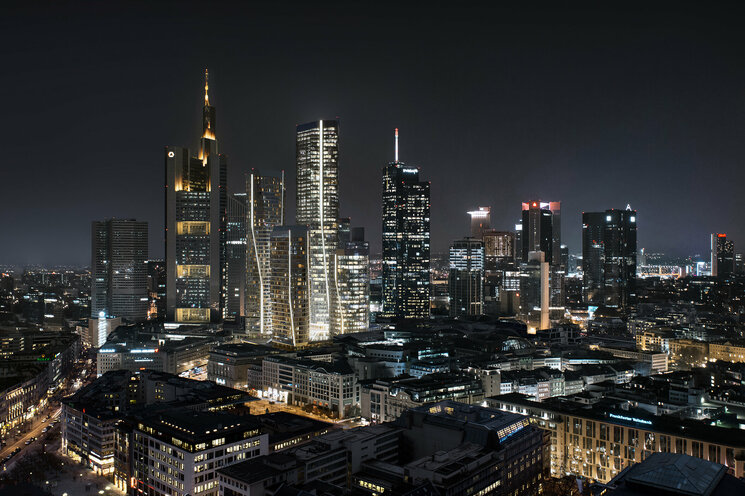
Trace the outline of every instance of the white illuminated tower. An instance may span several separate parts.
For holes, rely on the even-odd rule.
[[[310,341],[327,339],[336,332],[331,326],[331,315],[335,300],[332,269],[333,258],[338,246],[338,221],[339,213],[338,180],[338,149],[339,123],[335,120],[321,120],[297,126],[296,134],[296,223],[308,226],[308,243],[309,265],[308,269],[310,305]]]
[[[246,177],[247,213],[246,273],[246,329],[251,335],[271,335],[271,323],[270,260],[271,254],[270,241],[273,228],[284,224],[284,206],[285,194],[284,171],[278,176],[261,175],[253,169]]]

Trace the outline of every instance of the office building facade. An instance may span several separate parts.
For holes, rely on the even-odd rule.
[[[482,315],[484,307],[484,245],[481,240],[473,238],[467,238],[455,241],[450,247],[449,258],[448,290],[450,307],[450,316],[455,318]]]
[[[247,197],[245,193],[229,195],[227,212],[225,244],[225,261],[226,265],[225,272],[226,277],[225,284],[227,289],[223,314],[224,319],[236,321],[245,315],[246,266],[247,220]]]
[[[96,318],[117,317],[135,322],[146,320],[148,313],[148,277],[146,263],[148,256],[148,223],[134,220],[112,219],[104,221],[93,221],[92,226],[91,294],[91,316]]]
[[[310,317],[309,298],[310,294],[309,265],[310,256],[308,247],[309,231],[306,226],[276,226],[271,234],[270,247],[271,252],[270,265],[271,335],[274,341],[293,346],[300,346],[308,344],[310,340]]]
[[[225,283],[225,244],[227,201],[227,161],[225,156],[218,153],[218,144],[216,136],[216,110],[209,102],[207,81],[205,81],[205,92],[203,112],[203,128],[198,155],[192,156],[188,148],[167,146],[165,150],[166,226],[167,320],[179,322],[203,322],[218,321],[222,318],[227,290]]]
[[[430,184],[419,179],[419,168],[407,166],[398,160],[398,130],[396,130],[396,149],[394,161],[383,168],[382,282],[383,316],[398,319],[405,318],[428,319],[430,314]]]
[[[296,223],[308,226],[308,248],[309,266],[308,270],[310,298],[310,340],[325,340],[335,332],[331,327],[331,314],[334,304],[333,277],[332,270],[333,256],[338,246],[338,221],[339,213],[338,180],[338,155],[339,123],[335,120],[321,120],[297,126],[296,133]]]
[[[727,235],[723,233],[716,233],[711,235],[711,256],[710,260],[711,268],[711,275],[714,277],[725,277],[735,273],[735,260],[734,245],[732,241],[727,239]]]
[[[271,237],[273,229],[285,223],[285,192],[284,171],[279,176],[263,175],[255,170],[246,175],[247,215],[246,274],[246,329],[249,334],[265,336],[270,335],[271,325]]]
[[[347,239],[340,237],[340,246],[334,254],[334,289],[336,293],[335,304],[332,310],[332,325],[338,334],[367,331],[369,326],[370,304],[369,245],[364,239],[364,228],[352,228],[348,233]]]
[[[532,251],[544,251],[546,261],[550,264],[560,263],[561,229],[561,215],[560,202],[544,202],[537,200],[522,203],[522,216],[520,244],[522,262],[528,262],[528,253]]]
[[[603,305],[615,307],[626,307],[634,296],[635,287],[637,250],[636,245],[637,226],[636,222],[637,212],[628,208],[624,210],[611,209],[604,212],[583,212],[583,281],[586,303],[593,305]]]

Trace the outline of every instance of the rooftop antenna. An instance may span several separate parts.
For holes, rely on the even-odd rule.
[[[398,128],[395,128],[395,155],[394,159],[395,163],[398,163],[399,159],[399,141]]]

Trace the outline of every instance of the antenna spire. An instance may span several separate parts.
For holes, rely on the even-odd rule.
[[[395,128],[395,154],[394,159],[395,163],[399,163],[399,139],[398,128]]]
[[[205,106],[209,106],[208,86],[208,69],[205,69]]]

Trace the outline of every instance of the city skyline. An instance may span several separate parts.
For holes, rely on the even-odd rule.
[[[528,198],[562,201],[562,236],[572,253],[581,253],[581,213],[630,204],[642,216],[638,247],[678,255],[699,254],[707,260],[710,233],[723,232],[738,245],[745,232],[735,216],[740,204],[735,185],[742,179],[738,163],[745,150],[737,138],[743,126],[736,84],[742,70],[733,63],[740,49],[733,47],[736,34],[718,11],[708,10],[695,19],[692,12],[678,11],[665,21],[662,10],[645,10],[645,21],[635,21],[633,9],[604,11],[561,12],[569,27],[557,28],[547,14],[518,10],[497,11],[508,21],[528,22],[524,33],[512,27],[491,30],[469,10],[459,11],[448,25],[444,11],[429,12],[414,20],[411,33],[391,41],[384,38],[414,12],[405,8],[369,21],[356,12],[300,22],[306,12],[298,7],[278,36],[260,28],[250,37],[231,31],[229,37],[246,52],[217,53],[203,44],[206,33],[164,41],[175,27],[165,24],[157,34],[147,22],[159,14],[158,7],[148,14],[120,13],[137,29],[122,38],[148,51],[142,59],[112,42],[102,28],[118,29],[108,8],[84,13],[72,22],[81,38],[63,37],[51,16],[39,16],[25,28],[31,35],[42,29],[65,40],[48,52],[33,44],[12,51],[9,63],[19,74],[3,82],[9,95],[5,135],[13,143],[6,160],[24,166],[6,168],[7,197],[0,218],[9,235],[0,248],[0,263],[87,264],[89,220],[109,218],[137,218],[149,222],[151,258],[163,258],[163,203],[159,200],[163,143],[196,144],[183,139],[196,135],[201,103],[197,97],[204,67],[210,67],[211,97],[220,111],[220,141],[230,161],[230,191],[235,193],[244,173],[255,167],[268,173],[293,170],[293,126],[326,117],[340,117],[340,213],[366,229],[373,254],[380,254],[380,165],[392,159],[391,130],[401,128],[401,161],[422,167],[432,185],[432,252],[444,254],[452,241],[469,233],[468,210],[491,205],[491,227],[508,231],[520,217],[519,203]],[[333,61],[321,58],[332,39],[322,36],[306,61],[293,52],[318,26],[339,29]],[[85,69],[85,57],[100,58],[109,53],[111,62],[93,73]],[[447,48],[448,35],[438,29],[447,26],[467,35]],[[440,49],[438,62],[417,37],[426,34]],[[717,188],[702,188],[699,184],[708,177],[731,177]],[[193,56],[166,58],[178,42]],[[188,5],[177,17],[187,25],[197,20]],[[288,177],[288,211],[294,211],[294,178]],[[272,11],[260,10],[251,22],[274,19]],[[87,34],[102,41],[95,48],[83,44]],[[311,66],[321,69],[304,79],[295,77]],[[84,152],[68,148],[85,135]],[[279,41],[289,26],[299,27],[298,33]],[[546,34],[540,43],[525,41],[538,31]],[[355,61],[359,51],[367,57],[369,68]],[[69,156],[70,167],[59,166],[59,155]],[[214,12],[223,21],[229,13],[222,6]],[[688,36],[694,21],[701,28],[696,36]],[[27,205],[31,187],[38,204]],[[558,41],[549,48],[544,44],[550,34]],[[49,238],[65,238],[52,246],[42,241]],[[638,29],[631,35],[622,23],[630,23]],[[472,50],[460,60],[458,54],[465,46]],[[599,36],[593,47],[581,42]],[[378,22],[386,29],[374,35]]]

